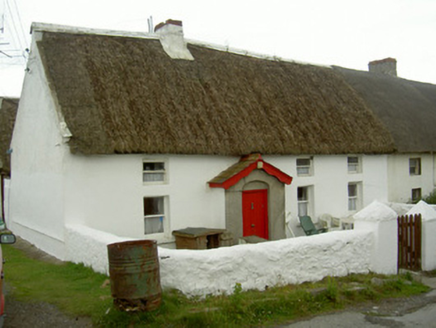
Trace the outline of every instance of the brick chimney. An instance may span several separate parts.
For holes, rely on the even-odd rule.
[[[184,39],[182,21],[169,19],[164,23],[159,23],[155,28],[155,32],[159,37],[162,46],[164,50],[171,58],[175,59],[194,60],[194,58],[188,49],[187,44]]]
[[[376,73],[380,73],[389,75],[397,77],[397,71],[396,66],[397,62],[396,59],[392,58],[385,58],[385,59],[373,61],[369,62],[368,66],[369,68],[369,72]]]

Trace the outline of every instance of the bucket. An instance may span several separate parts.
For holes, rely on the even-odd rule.
[[[111,286],[111,293],[114,300],[114,305],[119,309],[125,311],[151,311],[156,309],[160,306],[161,300],[161,291],[159,265],[157,254],[157,242],[154,240],[139,240],[116,243],[107,245],[109,261],[109,270]]]

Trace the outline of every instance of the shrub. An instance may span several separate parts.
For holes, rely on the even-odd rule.
[[[430,194],[422,198],[422,200],[426,202],[428,204],[436,204],[436,189],[434,189]]]

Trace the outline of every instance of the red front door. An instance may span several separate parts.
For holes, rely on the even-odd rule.
[[[267,239],[269,238],[268,229],[268,210],[267,205],[268,201],[267,190],[262,188],[261,190],[257,190],[243,191],[242,197],[243,215],[243,236],[248,236],[255,235],[262,238]]]

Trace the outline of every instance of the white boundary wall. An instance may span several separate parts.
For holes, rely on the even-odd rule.
[[[240,283],[243,290],[255,289],[260,290],[273,286],[289,284],[297,284],[309,281],[318,281],[327,276],[343,276],[353,273],[363,273],[374,272],[384,274],[397,274],[397,213],[385,204],[375,201],[355,215],[355,230],[336,231],[318,235],[293,238],[256,244],[249,244],[206,250],[178,250],[159,247],[158,252],[161,282],[162,287],[177,289],[189,296],[200,296],[226,294],[232,293],[236,284]],[[95,271],[108,274],[108,262],[107,245],[133,239],[120,237],[81,225],[67,225],[65,231],[66,260],[92,267]],[[425,251],[426,246],[433,247],[436,243],[435,238],[427,238],[435,235],[435,231],[425,233],[423,248],[423,270],[436,270],[436,259],[433,252]],[[436,230],[436,220],[426,220],[427,229]]]
[[[333,232],[309,237],[302,237],[258,244],[249,244],[206,250],[178,250],[158,248],[161,282],[163,288],[174,288],[190,296],[204,296],[210,294],[216,295],[232,293],[236,283],[240,283],[243,290],[255,289],[262,290],[269,286],[288,284],[296,284],[308,281],[317,281],[327,276],[344,276],[351,273],[366,273],[370,271],[371,263],[371,251],[373,243],[373,233],[366,231],[350,231]],[[77,225],[69,225],[66,230],[67,260],[91,266],[95,271],[108,274],[108,267],[107,244],[128,240],[83,226]]]
[[[410,208],[406,215],[421,214],[422,220],[422,261],[421,265],[423,271],[430,271],[436,269],[436,226],[436,211],[434,205],[430,205],[424,202],[425,201],[420,201],[419,203]]]
[[[262,290],[272,286],[302,283],[308,281],[318,281],[327,276],[345,276],[352,273],[369,273],[370,261],[370,250],[372,243],[372,234],[367,232],[349,231],[340,231],[308,237],[302,237],[256,244],[239,245],[228,248],[221,248],[203,251],[159,249],[161,276],[162,287],[179,289],[182,293],[191,296],[198,295],[202,296],[210,294],[215,295],[232,293],[236,283],[240,283],[243,290],[257,289]]]
[[[431,218],[433,219],[423,220],[422,223],[422,270],[427,271],[435,270],[436,268],[436,225],[436,218]]]

